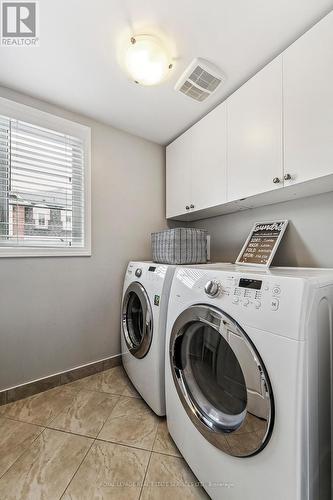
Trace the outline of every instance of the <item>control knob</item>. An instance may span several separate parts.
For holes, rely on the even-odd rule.
[[[204,289],[206,294],[210,296],[211,297],[215,297],[220,293],[221,289],[220,284],[218,281],[214,280],[211,280],[207,282]]]
[[[141,268],[137,268],[135,272],[135,276],[137,277],[141,277],[142,273],[142,269]]]

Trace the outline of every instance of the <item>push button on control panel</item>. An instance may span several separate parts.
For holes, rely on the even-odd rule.
[[[279,306],[279,299],[275,298],[272,298],[271,301],[271,309],[274,311],[278,310]]]
[[[280,295],[281,291],[280,287],[276,286],[274,286],[272,290],[273,294],[276,295]]]

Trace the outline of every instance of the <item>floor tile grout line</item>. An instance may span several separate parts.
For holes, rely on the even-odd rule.
[[[46,429],[57,432],[59,432],[75,436],[80,437],[86,438],[91,440],[95,440],[96,438],[97,437],[85,434],[76,433],[72,431],[67,430],[53,427],[50,427],[46,426]]]
[[[38,424],[33,422],[29,422],[22,420],[16,419],[12,417],[2,417],[18,423],[23,423],[29,425],[38,427],[42,428],[42,430],[39,435],[46,429],[60,432],[76,436],[88,438],[88,439],[92,440],[96,439],[96,437],[85,434],[76,433],[72,431],[58,428],[52,427],[48,424]]]
[[[153,444],[151,449],[143,448],[129,444],[121,443],[113,440],[109,440],[98,437],[110,416],[114,408],[113,408],[103,424],[100,430],[96,436],[75,432],[67,429],[63,429],[51,426],[51,422],[47,424],[40,424],[17,419],[11,417],[0,415],[0,417],[5,418],[12,421],[42,428],[41,432],[46,429],[65,433],[94,440],[110,443],[139,450],[142,450],[168,456],[179,458],[184,458],[178,455],[157,450],[154,450],[154,446],[157,438],[158,428],[157,429],[156,434],[154,438]]]
[[[78,433],[66,429],[62,429],[45,425],[28,422],[12,418],[13,417],[5,417],[6,419],[14,421],[19,423],[23,423],[34,426],[42,428],[42,430],[37,437],[46,429],[60,432],[72,435],[86,438],[92,440],[104,442],[114,444],[125,447],[129,447],[134,449],[146,451],[167,456],[172,456],[178,458],[183,458],[173,454],[159,451],[153,449],[141,448],[137,446],[134,446],[130,444],[121,443],[116,441],[104,439],[99,437],[99,435],[107,421],[109,417],[107,418],[96,437],[90,435]],[[156,436],[155,436],[153,445],[155,444]]]
[[[109,420],[114,410],[118,404],[120,400],[121,396],[119,396],[117,401],[113,407],[110,413],[104,422],[95,439],[97,440],[99,437],[108,420]]]
[[[70,407],[73,402],[71,402],[67,407],[67,405],[61,410],[45,424],[42,424],[29,421],[17,418],[15,418],[0,411],[0,418],[4,418],[15,421],[43,427],[48,427],[66,408]],[[84,389],[80,389],[80,391],[85,390],[83,391],[90,392],[91,392],[99,394],[104,394],[110,396],[117,397],[118,399],[117,403],[115,404],[118,404],[120,398],[142,399],[134,396],[125,396],[121,394],[109,393],[98,391]],[[110,413],[107,418],[108,419],[112,412],[114,408],[113,407]],[[35,396],[29,396],[32,398],[37,395],[33,395]],[[79,393],[75,391],[77,395]],[[77,396],[74,396],[74,400],[75,398]],[[47,392],[49,391],[45,391],[43,392]],[[27,399],[29,398],[24,398]]]
[[[157,436],[159,424],[159,421],[156,427],[156,431],[149,457],[146,469],[141,487],[139,495],[138,500],[140,500],[142,495],[143,490],[147,475],[153,451],[153,450]]]
[[[25,420],[18,419],[11,416],[4,415],[0,415],[1,418],[4,418],[8,420],[14,421],[19,423],[23,423],[34,426],[41,427],[44,429],[48,426],[47,425],[38,423]]]
[[[155,450],[154,449],[154,448],[156,441],[157,437],[160,424],[160,420],[157,424],[156,432],[155,435],[152,446],[152,450],[151,451]]]
[[[32,446],[39,437],[43,434],[46,429],[45,426],[41,431],[30,444],[27,449],[22,452],[17,458],[4,473],[0,476],[0,479],[1,481],[10,470],[17,462],[20,459],[27,453],[29,452]],[[20,420],[19,422],[21,423]]]
[[[64,406],[54,417],[49,420],[45,426],[45,427],[49,428],[49,425],[53,423],[56,418],[58,418],[59,415],[67,409],[73,404],[75,399],[76,399],[76,395],[71,402],[67,405]]]
[[[99,437],[99,433],[100,434],[109,417],[107,418],[97,436],[90,436],[86,434],[75,433],[75,432],[69,430],[52,427],[48,425],[37,424],[16,419],[9,417],[5,417],[8,419],[19,423],[23,423],[34,426],[43,428],[39,435],[46,429],[60,432],[80,437],[83,437],[91,440],[95,440],[108,443],[115,444],[120,446],[132,448],[134,449],[157,453],[168,456],[175,456],[171,455],[161,452],[155,452],[154,450],[140,447],[129,444],[121,443],[116,441],[103,439]]]
[[[176,457],[183,458],[181,454],[181,456],[170,453],[162,452],[154,449],[157,438],[158,433],[158,429],[157,427],[157,432],[154,441],[152,451],[154,453],[160,454],[162,455]],[[166,415],[158,418],[163,419],[166,421]],[[159,421],[158,428],[160,424],[161,422],[162,424],[162,420]],[[172,439],[169,432],[168,430],[169,437]],[[176,447],[180,454],[180,452],[176,445]],[[174,442],[173,439],[172,441]]]
[[[85,437],[96,440],[98,437],[104,426],[111,415],[115,406],[116,406],[120,398],[118,395],[118,399],[117,401],[106,418],[100,429],[97,433],[96,436],[92,436],[87,434],[78,433],[70,430],[53,427],[50,426],[54,420],[54,418],[46,427],[49,429],[74,435]]]
[[[94,391],[90,391],[83,389],[78,390],[80,391],[74,391],[72,388],[72,392],[76,395],[73,396],[73,400],[61,410],[49,421],[47,423],[46,427],[53,429],[55,428],[50,426],[61,414],[72,406],[77,398],[78,398],[79,393],[83,391],[88,392],[92,392],[95,394],[104,394],[110,397],[117,397],[118,399],[116,404],[117,404],[120,396],[116,395],[117,394],[102,393]],[[111,413],[114,409],[112,408],[110,413],[107,418],[108,418]],[[82,435],[84,436],[84,434],[73,433],[73,434]],[[96,438],[93,436],[86,436],[92,438]],[[71,433],[73,432],[69,431],[67,432]],[[55,429],[58,430],[62,430],[60,429]]]
[[[118,400],[114,406],[111,412],[108,417],[105,421],[102,427],[96,437],[96,440],[98,440],[106,442],[110,442],[116,444],[120,444],[122,443],[117,443],[113,441],[105,440],[99,437],[101,434],[103,429],[111,417],[113,412],[119,403],[119,400],[120,402],[121,398],[125,398],[128,396],[120,396]],[[152,444],[152,448],[149,450],[145,450],[151,452],[156,439],[158,427],[158,424],[156,427],[156,431],[154,439]],[[145,449],[143,448],[136,447],[129,445],[123,444],[123,446],[128,446],[137,449]],[[151,410],[149,407],[149,411],[151,412]]]
[[[91,444],[89,448],[87,450],[79,465],[78,466],[70,480],[66,486],[63,492],[59,498],[59,500],[61,500],[64,496],[70,485],[78,472],[87,456],[90,451],[96,440],[97,439],[93,439]]]
[[[139,500],[141,499],[142,494],[146,479],[150,463],[152,455],[152,451],[151,450],[149,457],[146,468],[144,476],[140,490],[140,491],[138,499]]]
[[[103,394],[111,396],[119,396],[131,398],[136,399],[142,399],[140,395],[139,396],[125,395],[122,392],[121,394],[114,392],[108,392],[94,389],[80,388],[66,388],[76,392],[82,391],[98,393],[99,394]]]
[[[152,453],[158,455],[160,455],[168,457],[183,459],[184,461],[184,458],[183,457],[179,455],[175,455],[163,452],[152,450]]]
[[[131,445],[132,444],[127,444],[111,440],[108,440],[97,437],[95,440],[98,441],[105,443],[108,443],[124,447],[131,448],[136,449],[134,450],[145,451],[151,453],[153,449],[149,449]]]

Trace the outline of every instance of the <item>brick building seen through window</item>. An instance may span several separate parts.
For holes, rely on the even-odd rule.
[[[43,200],[43,204],[40,203],[40,200],[26,199],[17,194],[11,197],[9,205],[9,210],[11,214],[9,218],[10,222],[9,231],[13,236],[19,239],[27,236],[32,238],[49,236],[56,239],[65,241],[71,236],[72,228],[72,216],[71,212],[67,210],[56,200]]]

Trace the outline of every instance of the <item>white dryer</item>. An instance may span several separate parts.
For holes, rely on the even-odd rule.
[[[175,266],[160,264],[155,264],[151,262],[129,262],[124,281],[121,320],[121,345],[123,365],[131,381],[143,398],[156,414],[165,416],[165,394],[164,371],[165,349],[165,337],[166,319],[169,293]]]
[[[333,270],[273,268],[269,270],[258,270],[227,265],[216,269],[194,268],[177,268],[170,293],[166,340],[166,402],[168,427],[171,435],[190,466],[213,500],[329,500],[331,496],[331,385]]]

